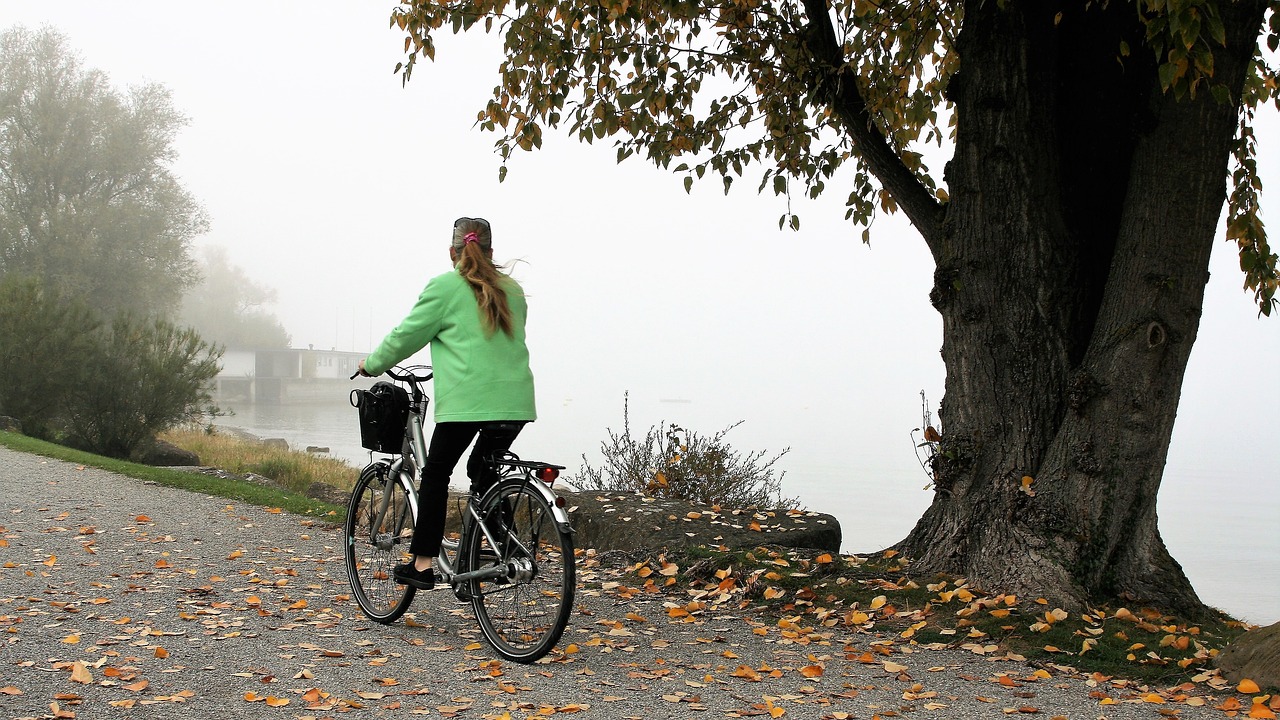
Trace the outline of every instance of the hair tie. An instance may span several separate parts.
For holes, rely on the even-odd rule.
[[[464,246],[468,244],[480,242],[478,235],[475,231],[472,231],[467,233],[464,237],[463,242]]]

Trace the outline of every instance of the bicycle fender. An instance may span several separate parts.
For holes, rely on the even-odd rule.
[[[548,504],[551,509],[553,518],[559,530],[572,535],[576,532],[572,527],[567,511],[562,507],[557,504],[558,496],[542,482],[535,480],[528,483],[537,490]]]

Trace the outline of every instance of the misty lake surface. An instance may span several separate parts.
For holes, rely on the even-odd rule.
[[[1204,601],[1236,617],[1261,626],[1280,621],[1280,532],[1276,531],[1280,508],[1280,494],[1272,483],[1219,468],[1188,467],[1170,460],[1162,486],[1158,507],[1161,535]],[[923,490],[927,480],[920,468],[873,468],[840,457],[793,450],[777,466],[785,471],[783,495],[798,497],[803,508],[833,515],[841,522],[844,552],[864,554],[879,550],[904,538],[931,500],[931,491]],[[239,428],[263,438],[284,438],[295,451],[312,446],[327,447],[330,455],[360,467],[369,461],[370,453],[361,448],[356,411],[343,399],[330,404],[265,405],[221,403],[235,414],[221,418],[214,424]],[[600,442],[607,437],[605,428],[587,428],[568,433],[544,419],[527,427],[513,449],[522,456],[568,466],[564,476],[570,478],[580,469],[584,452],[592,464],[598,463]],[[460,465],[454,482],[463,476]]]

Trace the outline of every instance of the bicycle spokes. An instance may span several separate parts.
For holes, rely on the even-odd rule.
[[[571,536],[555,525],[550,504],[538,490],[521,481],[512,481],[501,484],[496,492],[486,496],[480,514],[488,533],[473,532],[470,537],[472,558],[490,557],[485,564],[494,569],[493,573],[481,573],[472,583],[472,604],[485,636],[502,656],[521,662],[531,662],[548,653],[558,640],[567,622],[575,589],[575,574]]]

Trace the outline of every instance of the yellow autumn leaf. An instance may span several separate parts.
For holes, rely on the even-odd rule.
[[[1243,678],[1237,686],[1237,691],[1244,694],[1255,694],[1260,692],[1260,687],[1255,681],[1249,678]]]
[[[873,610],[877,610],[884,606],[887,602],[887,597],[883,595],[879,595],[872,599],[869,607]]]
[[[883,666],[884,670],[889,673],[894,674],[900,673],[905,671],[908,669],[906,666],[889,661],[884,661]]]
[[[76,683],[87,684],[93,682],[92,676],[85,664],[78,661],[72,666],[71,680]]]
[[[819,665],[809,665],[800,668],[799,672],[806,678],[812,678],[821,677],[824,672],[824,668]]]

